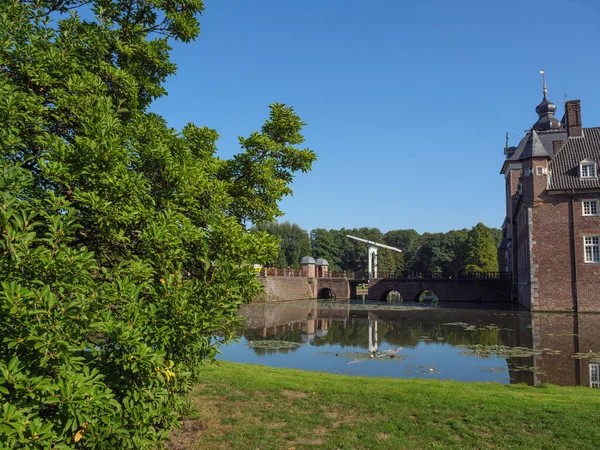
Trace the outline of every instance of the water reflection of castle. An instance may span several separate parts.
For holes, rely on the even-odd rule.
[[[508,347],[523,347],[532,349],[539,354],[523,357],[506,357],[511,383],[526,383],[530,385],[545,383],[568,386],[578,385],[600,388],[600,364],[584,359],[575,358],[576,354],[600,353],[600,340],[597,335],[600,325],[600,314],[521,313],[497,311],[463,310],[437,308],[426,310],[351,310],[348,302],[335,308],[320,307],[316,300],[282,303],[257,303],[245,306],[241,313],[247,317],[245,335],[247,339],[280,339],[307,343],[317,346],[332,344],[360,347],[371,352],[378,351],[381,342],[408,348],[417,346],[425,335],[434,343],[438,341],[451,345],[498,345]]]
[[[317,299],[279,303],[255,303],[243,306],[240,312],[246,319],[246,328],[245,335],[250,334],[256,338],[265,338],[286,336],[292,340],[300,342],[311,342],[316,338],[323,338],[327,335],[331,321],[340,322],[344,328],[349,315],[349,304],[344,307],[337,308],[319,309]]]
[[[576,385],[600,388],[600,364],[578,357],[591,352],[598,353],[600,349],[600,340],[597,335],[600,328],[600,315],[594,314],[573,314],[535,313],[524,323],[520,330],[526,330],[522,337],[523,345],[543,353],[529,358],[531,365],[535,370],[531,372],[520,372],[519,376],[515,375],[515,381],[525,382],[531,385],[537,385],[545,383],[568,386]]]

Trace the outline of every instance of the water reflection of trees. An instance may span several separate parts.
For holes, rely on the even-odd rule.
[[[302,343],[301,323],[300,323],[277,327],[271,331],[272,334],[267,334],[264,329],[251,329],[249,328],[242,331],[241,335],[248,341],[281,341]],[[298,350],[299,347],[272,348],[260,347],[251,347],[255,354],[259,356],[279,354],[288,354],[293,353]]]
[[[508,364],[511,383],[522,382],[530,384],[549,383],[563,385],[599,386],[600,365],[574,357],[579,353],[600,352],[600,341],[597,337],[600,326],[600,315],[595,314],[521,313],[468,309],[462,310],[438,308],[420,310],[384,308],[378,307],[370,310],[319,308],[316,301],[287,303],[282,305],[272,304],[248,305],[245,313],[249,327],[239,333],[249,341],[276,340],[310,344],[317,347],[335,345],[369,349],[369,319],[374,333],[377,322],[377,342],[395,347],[416,347],[419,343],[440,345],[465,346],[476,345],[489,346],[525,347],[538,351],[535,356],[523,357],[511,356],[505,358]],[[275,348],[252,347],[256,355],[291,354],[298,348]]]
[[[378,320],[378,333],[380,342],[386,342],[394,346],[415,347],[422,341],[426,344],[437,343],[446,343],[452,345],[470,345],[474,344],[493,345],[505,345],[502,333],[508,334],[508,330],[500,330],[496,328],[488,328],[482,327],[475,330],[467,330],[463,327],[454,325],[448,325],[438,322],[418,322]],[[355,346],[361,348],[368,348],[368,319],[355,319],[346,323],[340,322],[330,322],[328,334],[322,337],[317,337],[310,343],[317,347],[329,345]]]

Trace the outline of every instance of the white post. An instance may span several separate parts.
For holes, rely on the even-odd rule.
[[[376,246],[373,253],[373,278],[376,279],[378,278],[378,250]]]
[[[369,278],[377,278],[377,252],[378,248],[375,246],[371,246],[371,244],[368,248],[368,268]]]
[[[378,348],[378,322],[379,321],[375,320],[374,327],[374,339],[375,349],[377,352]]]
[[[370,317],[368,319],[368,342],[369,352],[373,352],[372,335],[372,323]]]
[[[378,350],[378,345],[377,320],[374,320],[369,317],[368,320],[368,344],[370,353],[377,352]]]
[[[377,278],[377,248],[379,247],[399,252],[403,252],[400,249],[383,244],[349,235],[345,235],[349,238],[362,242],[366,243],[368,246],[368,268],[369,274],[368,278],[371,279],[370,277]]]

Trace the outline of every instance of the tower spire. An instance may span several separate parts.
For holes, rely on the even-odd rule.
[[[545,70],[541,69],[543,70],[540,70],[540,73],[542,77],[543,85],[543,93],[545,99],[547,92],[547,88],[545,78]]]
[[[556,111],[556,105],[551,102],[547,99],[547,87],[545,77],[545,70],[539,70],[542,77],[543,87],[543,100],[536,108],[536,112],[539,116],[538,121],[534,124],[532,128],[537,131],[544,131],[561,128],[560,122],[553,116]]]

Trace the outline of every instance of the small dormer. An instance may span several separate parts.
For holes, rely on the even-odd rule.
[[[586,158],[579,163],[579,178],[584,179],[597,179],[597,163],[593,160]]]

